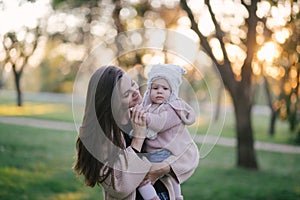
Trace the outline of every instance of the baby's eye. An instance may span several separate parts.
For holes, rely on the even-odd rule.
[[[163,89],[165,90],[169,90],[169,88],[164,87]]]

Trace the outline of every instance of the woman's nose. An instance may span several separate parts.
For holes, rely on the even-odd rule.
[[[138,95],[138,91],[137,90],[133,90],[132,96],[135,97]]]

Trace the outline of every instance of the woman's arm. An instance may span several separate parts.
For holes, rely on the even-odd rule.
[[[106,194],[115,199],[123,199],[135,192],[137,188],[144,179],[151,167],[151,163],[147,159],[139,157],[130,146],[124,150],[118,157],[113,167],[113,172],[105,181],[102,185]]]
[[[166,162],[161,162],[157,163],[150,163],[152,164],[149,172],[146,177],[146,180],[150,180],[153,185],[159,178],[166,174],[172,173],[172,170],[170,164]]]
[[[146,135],[146,126],[145,111],[141,106],[137,106],[132,109],[131,118],[131,122],[132,124],[134,137],[133,138],[130,146],[123,151],[121,151],[114,163],[113,170],[113,183],[110,182],[111,178],[112,177],[108,177],[105,182],[102,186],[104,187],[106,194],[110,196],[118,199],[122,199],[133,193],[140,184],[144,179],[151,167],[151,163],[145,158],[140,158],[137,152],[140,151]]]
[[[166,174],[170,174],[172,176],[180,183],[184,182],[185,181],[192,176],[199,163],[199,155],[198,148],[194,142],[192,142],[181,155],[177,156],[172,155],[162,162],[158,163],[152,163],[152,165],[149,172],[146,177],[154,184],[156,180],[157,180],[161,177]]]

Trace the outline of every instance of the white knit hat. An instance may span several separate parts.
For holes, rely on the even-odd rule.
[[[152,67],[149,73],[148,74],[148,80],[147,89],[144,96],[143,101],[143,106],[147,106],[147,105],[151,104],[150,97],[150,93],[151,85],[154,80],[159,78],[163,78],[168,81],[172,91],[170,96],[168,100],[169,101],[175,100],[178,96],[180,84],[182,83],[182,74],[186,73],[186,70],[181,67],[177,65],[171,64],[154,64],[156,65],[152,65]]]

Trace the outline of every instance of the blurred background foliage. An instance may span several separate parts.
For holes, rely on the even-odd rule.
[[[275,122],[277,117],[289,123],[291,132],[298,134],[298,143],[300,139],[300,105],[299,101],[300,91],[300,68],[299,64],[300,52],[300,27],[299,0],[286,0],[238,1],[222,0],[203,1],[192,0],[186,1],[172,0],[132,0],[128,1],[118,0],[65,0],[36,0],[32,1],[20,0],[13,1],[5,0],[0,2],[0,16],[1,20],[0,37],[0,88],[4,90],[17,90],[17,105],[22,106],[22,91],[45,92],[72,93],[74,80],[82,62],[96,49],[98,58],[85,71],[91,71],[100,66],[109,63],[113,63],[121,66],[125,69],[135,69],[134,73],[140,84],[145,83],[144,73],[146,65],[153,63],[174,63],[184,66],[188,71],[186,77],[196,93],[198,99],[204,102],[209,99],[204,81],[216,81],[211,76],[211,70],[199,72],[195,66],[199,66],[203,69],[215,67],[220,73],[226,88],[233,100],[245,93],[250,110],[253,104],[267,105],[270,109],[270,136],[275,133]],[[154,37],[155,41],[150,41],[150,33],[142,32],[129,34],[127,39],[124,35],[117,34],[142,28],[156,28],[173,30],[195,42],[196,46],[177,45],[189,53],[188,60],[166,50],[170,44],[165,43],[165,33]],[[143,49],[127,51],[131,48],[136,49],[150,42],[161,44],[161,49]],[[220,83],[216,83],[216,87],[221,88]],[[187,92],[186,98],[192,96]],[[249,57],[250,65],[246,66]],[[228,70],[223,74],[222,69]],[[254,20],[254,24],[249,20]]]

